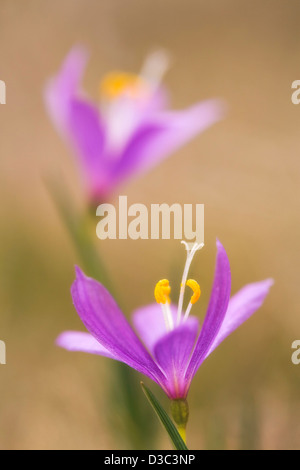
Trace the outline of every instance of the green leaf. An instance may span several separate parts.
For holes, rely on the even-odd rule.
[[[167,432],[176,450],[188,450],[187,446],[181,437],[176,427],[168,415],[154,395],[145,385],[142,381],[141,386],[145,395],[158,417],[162,425],[163,425]]]

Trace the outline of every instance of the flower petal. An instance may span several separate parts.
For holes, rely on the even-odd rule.
[[[221,327],[223,321],[227,310],[230,296],[231,284],[231,278],[229,261],[225,249],[218,240],[217,243],[217,257],[215,275],[213,287],[207,312],[204,323],[188,367],[186,374],[186,379],[189,384],[192,378],[204,360]]]
[[[105,188],[107,181],[108,164],[105,158],[104,146],[105,144],[105,131],[104,126],[101,121],[100,113],[97,107],[90,103],[78,98],[73,98],[70,105],[68,125],[69,139],[70,143],[76,152],[79,158],[80,165],[84,173],[88,189],[91,195],[105,192]]]
[[[81,270],[77,268],[77,277],[71,289],[74,304],[77,311],[86,328],[97,340],[106,349],[117,359],[121,361],[158,382],[164,378],[162,373],[142,344],[134,332],[112,297],[109,293],[101,284],[94,280],[85,276]]]
[[[98,193],[105,193],[107,176],[105,169],[105,158],[104,154],[105,134],[104,124],[102,123],[99,109],[93,104],[83,97],[80,89],[82,77],[85,69],[88,56],[87,52],[82,48],[77,47],[71,50],[64,62],[60,71],[48,84],[45,91],[45,99],[48,112],[54,124],[58,131],[76,153],[79,159],[80,166],[86,181],[87,188],[93,199],[93,195],[98,196]]]
[[[88,53],[83,47],[74,47],[68,55],[63,64],[58,74],[47,83],[45,90],[45,103],[49,114],[55,126],[59,132],[65,134],[69,116],[69,108],[71,99],[77,94],[86,65],[88,58]]]
[[[133,314],[132,319],[133,324],[139,336],[149,351],[153,354],[153,349],[158,340],[167,334],[166,327],[162,311],[161,306],[156,303],[137,309]],[[176,321],[177,313],[177,307],[171,304],[171,311],[175,322]]]
[[[182,111],[157,113],[149,116],[147,120],[140,126],[125,149],[115,177],[121,179],[130,174],[148,170],[180,147],[185,144],[201,132],[222,118],[223,114],[223,107],[222,103],[215,100],[207,100]]]
[[[84,332],[74,331],[66,331],[59,336],[56,341],[57,345],[69,351],[73,351],[84,352],[92,354],[95,354],[111,358],[116,360],[116,357],[99,343],[93,336],[88,333]]]
[[[169,397],[173,399],[178,398],[184,398],[186,394],[186,385],[185,374],[188,363],[196,341],[199,325],[198,319],[194,317],[190,317],[186,322],[182,324],[159,340],[154,348],[154,352],[155,358],[166,376],[165,387]]]
[[[236,329],[261,307],[270,289],[274,282],[271,278],[263,281],[247,285],[231,298],[228,307],[223,323],[212,345],[206,355],[207,358],[225,338]]]

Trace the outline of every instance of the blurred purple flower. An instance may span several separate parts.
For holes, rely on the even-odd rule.
[[[54,125],[78,156],[79,164],[90,199],[96,203],[104,199],[119,184],[133,175],[148,170],[181,146],[221,118],[223,114],[223,104],[216,100],[210,100],[199,103],[183,111],[168,111],[166,94],[160,83],[167,66],[167,56],[162,52],[157,52],[148,57],[139,76],[120,72],[111,73],[101,82],[99,103],[92,102],[83,92],[81,88],[82,77],[86,67],[88,55],[84,49],[76,47],[72,50],[65,60],[59,73],[47,83],[45,94],[46,107]]]
[[[195,280],[187,280],[189,268],[195,253],[200,246],[196,244],[193,249],[187,251],[187,260],[182,281],[178,309],[169,303],[170,286],[167,280],[160,281],[155,287],[155,297],[158,304],[147,306],[136,311],[133,316],[134,326],[139,336],[134,332],[112,297],[104,287],[93,279],[87,277],[77,267],[77,277],[72,287],[72,295],[75,307],[83,323],[90,333],[76,332],[66,332],[60,335],[57,341],[58,345],[70,351],[80,351],[105,356],[125,363],[155,381],[171,399],[186,398],[193,378],[202,363],[224,339],[246,320],[261,306],[273,282],[269,279],[246,286],[230,299],[231,279],[228,257],[222,245],[217,242],[217,256],[215,276],[210,300],[204,323],[199,334],[199,320],[189,315],[192,306],[200,296],[200,287]],[[185,313],[181,313],[186,284],[194,291]]]

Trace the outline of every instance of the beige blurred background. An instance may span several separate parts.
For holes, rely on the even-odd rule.
[[[194,263],[193,274],[200,282],[203,292],[198,314],[203,317],[210,293],[215,257],[215,238],[219,238],[227,249],[231,263],[234,292],[248,282],[274,277],[276,283],[263,309],[221,346],[199,371],[190,392],[191,419],[188,437],[190,448],[227,448],[300,449],[300,368],[291,363],[291,343],[300,337],[299,286],[300,240],[300,141],[299,137],[300,107],[291,104],[291,83],[300,77],[300,5],[298,0],[159,0],[0,0],[0,78],[7,84],[7,104],[0,107],[0,303],[0,338],[7,344],[7,366],[0,366],[0,449],[116,449],[125,444],[108,425],[105,409],[105,398],[113,364],[107,359],[57,350],[53,342],[62,329],[82,329],[72,305],[69,290],[74,277],[73,266],[79,261],[44,183],[44,179],[57,172],[80,210],[84,196],[72,156],[52,127],[44,109],[42,95],[44,83],[57,69],[70,48],[77,43],[85,43],[91,49],[91,59],[85,79],[85,87],[96,98],[101,77],[114,68],[137,72],[146,54],[159,46],[172,53],[173,65],[165,81],[171,92],[173,107],[180,108],[210,97],[222,97],[228,104],[228,118],[207,131],[151,172],[123,187],[119,192],[128,195],[129,202],[205,203],[206,246]],[[152,300],[153,288],[158,279],[168,276],[178,281],[184,261],[184,252],[177,242],[108,242],[102,245],[96,239],[127,312]],[[162,432],[157,437],[157,448],[167,448],[170,444]]]

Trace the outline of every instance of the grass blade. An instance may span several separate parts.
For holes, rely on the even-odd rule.
[[[142,381],[141,386],[145,395],[158,417],[161,423],[166,430],[176,450],[188,450],[188,449],[176,428],[176,427],[168,415],[154,395],[145,385]]]

